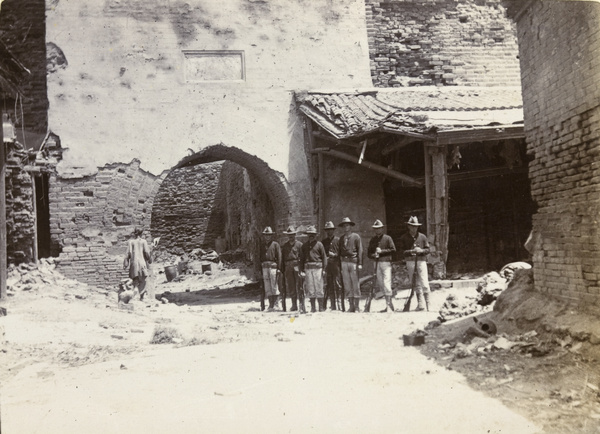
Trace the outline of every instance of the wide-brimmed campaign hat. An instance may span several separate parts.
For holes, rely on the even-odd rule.
[[[420,226],[423,224],[419,223],[417,216],[411,216],[408,221],[407,224],[413,226]]]
[[[265,227],[265,228],[262,233],[268,235],[273,235],[274,233],[271,227],[269,226]]]
[[[312,226],[308,226],[305,232],[307,234],[316,234],[317,232],[315,226],[310,225]]]
[[[372,228],[380,228],[384,227],[384,225],[381,221],[377,219],[372,226]]]
[[[294,234],[298,233],[297,232],[294,227],[290,225],[285,232],[284,230],[283,233],[289,235]]]
[[[351,221],[349,217],[344,217],[340,223],[339,222],[338,226],[341,226],[345,224],[350,224],[351,226],[355,226],[355,223]]]
[[[332,221],[329,221],[325,223],[324,228],[325,229],[335,229],[335,226]]]

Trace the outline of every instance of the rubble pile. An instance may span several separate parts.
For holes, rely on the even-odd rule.
[[[475,336],[469,331],[465,332],[460,340],[456,342],[445,342],[438,345],[436,351],[448,354],[454,360],[473,356],[482,357],[500,352],[509,352],[522,354],[528,357],[541,357],[554,353],[558,354],[577,353],[581,350],[583,343],[574,339],[568,335],[566,337],[554,336],[547,338],[541,338],[534,329],[524,334],[512,336],[505,333],[501,333],[497,335],[493,334]]]
[[[514,262],[506,265],[498,272],[491,272],[484,275],[477,284],[476,290],[476,294],[465,294],[460,297],[456,294],[450,294],[440,309],[438,319],[441,323],[479,312],[481,313],[491,311],[495,302],[500,294],[506,289],[513,278],[516,270],[527,269],[531,269],[531,265],[524,262]]]
[[[491,305],[483,306],[477,303],[477,295],[467,295],[460,297],[455,294],[449,294],[439,311],[438,319],[441,323],[469,315],[478,312],[482,313],[491,310]]]
[[[17,292],[26,291],[42,292],[54,287],[65,288],[76,288],[85,289],[86,285],[78,281],[66,278],[59,272],[56,269],[54,258],[43,258],[36,263],[22,263],[18,265],[9,265],[7,275],[7,295],[13,295]]]

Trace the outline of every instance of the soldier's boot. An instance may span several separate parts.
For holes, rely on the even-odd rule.
[[[422,311],[425,309],[423,305],[423,298],[422,293],[419,292],[415,295],[417,295],[417,298],[418,304],[415,310],[416,311]]]
[[[311,312],[316,312],[315,298],[310,298]]]
[[[355,312],[355,308],[354,299],[353,297],[349,297],[348,302],[349,300],[349,309],[346,311],[350,313]]]
[[[330,298],[331,310],[337,310],[337,304],[336,306],[337,300],[334,294],[332,294]]]
[[[276,296],[268,296],[269,304],[268,311],[273,311],[274,309],[275,304],[275,300]]]
[[[292,297],[292,305],[290,311],[297,311],[298,309],[297,301],[296,297]]]
[[[324,298],[319,298],[317,299],[318,305],[318,311],[321,312],[325,311]]]
[[[301,297],[299,301],[300,305],[300,313],[305,314],[306,314],[305,300],[304,297]]]
[[[355,312],[359,313],[360,311],[359,302],[360,304],[360,299],[361,298],[358,297],[354,298],[355,308]]]
[[[285,312],[286,312],[286,297],[284,296],[281,297],[282,307],[282,311]]]
[[[386,301],[386,305],[385,309],[384,309],[379,312],[383,313],[388,312],[389,304],[390,306],[390,301],[391,297],[387,296],[385,296]],[[393,312],[393,307],[392,310]]]
[[[429,311],[430,301],[430,293],[428,292],[424,292],[424,295],[423,293],[426,309],[428,311]]]
[[[327,309],[327,304],[328,294],[326,293],[324,297],[325,298],[321,298],[322,304],[323,311]],[[321,309],[321,305],[319,305],[319,309]]]
[[[391,296],[387,297],[386,296],[386,300],[388,305],[392,312],[396,311],[395,310],[393,303],[392,298]]]

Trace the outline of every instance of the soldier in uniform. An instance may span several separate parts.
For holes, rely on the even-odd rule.
[[[375,260],[375,268],[376,280],[378,288],[383,291],[386,301],[386,308],[382,311],[386,313],[389,307],[393,313],[394,309],[392,301],[392,255],[396,250],[393,240],[389,235],[383,233],[384,224],[379,220],[376,220],[372,227],[375,229],[375,235],[370,240],[367,252],[369,258]]]
[[[345,295],[341,294],[340,273],[340,265],[338,251],[339,237],[335,236],[335,227],[332,221],[327,221],[324,227],[327,236],[321,240],[328,257],[326,272],[326,281],[324,303],[323,308],[326,309],[328,299],[330,300],[331,310],[336,310],[336,302],[340,296],[343,298]]]
[[[346,216],[339,225],[344,230],[344,234],[340,237],[338,250],[341,263],[341,273],[345,292],[348,297],[350,306],[348,312],[360,312],[359,305],[361,294],[358,273],[362,268],[362,261],[363,251],[362,242],[360,236],[352,231],[352,227],[356,225]]]
[[[274,239],[274,233],[268,225],[263,232],[264,241],[261,245],[260,256],[262,271],[264,286],[265,297],[267,297],[269,302],[269,311],[273,311],[275,308],[276,301],[279,294],[278,283],[278,275],[280,274],[281,266],[281,250],[279,244]]]
[[[289,294],[292,302],[291,311],[298,311],[297,301],[299,284],[300,286],[299,269],[300,250],[303,243],[296,239],[296,231],[293,226],[289,226],[283,233],[288,236],[288,241],[282,245],[282,258],[283,256],[282,268],[284,280],[281,297],[282,301],[282,306],[284,313],[286,310],[286,298]]]
[[[430,292],[426,259],[426,255],[430,253],[430,247],[426,236],[418,231],[420,224],[416,216],[411,216],[407,224],[409,232],[403,235],[400,240],[401,246],[404,252],[409,278],[412,282],[413,277],[413,273],[417,272],[415,286],[415,290],[418,304],[416,310],[420,311],[424,310],[423,297],[428,311],[429,309],[429,296]]]
[[[324,311],[323,298],[324,298],[323,283],[323,278],[327,265],[327,254],[323,245],[316,237],[317,232],[315,226],[309,226],[306,231],[309,239],[302,246],[300,260],[300,270],[302,275],[305,279],[305,289],[307,294],[310,299],[311,308],[311,312],[316,312],[315,300],[317,300],[319,312]]]

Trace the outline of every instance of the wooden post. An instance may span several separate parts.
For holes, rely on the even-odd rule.
[[[0,129],[0,300],[6,300],[7,296],[7,260],[6,237],[6,196],[5,192],[6,186],[5,180],[6,170],[6,159],[4,142],[3,137],[3,118],[2,111],[0,108],[0,121],[2,121],[2,126]]]
[[[430,147],[431,162],[433,203],[432,218],[435,243],[440,255],[440,267],[437,274],[441,277],[445,277],[448,252],[448,236],[449,232],[448,221],[448,191],[449,189],[447,175],[446,151],[437,147]]]
[[[324,210],[325,198],[325,189],[324,166],[324,158],[322,153],[319,153],[318,156],[318,190],[319,194],[318,213],[318,226],[317,231],[323,233],[324,222],[325,216]]]

